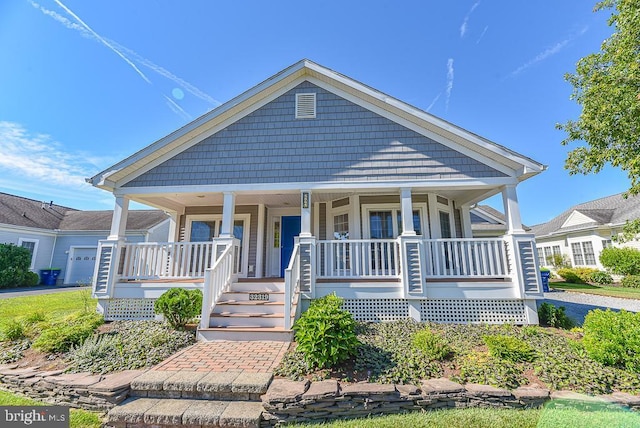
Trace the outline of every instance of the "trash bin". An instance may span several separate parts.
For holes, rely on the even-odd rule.
[[[551,273],[549,270],[541,270],[540,273],[542,284],[543,292],[548,292],[550,291],[549,286],[549,280]]]
[[[43,285],[56,285],[56,282],[58,277],[60,273],[60,269],[43,269],[41,270],[40,271],[40,283]]]

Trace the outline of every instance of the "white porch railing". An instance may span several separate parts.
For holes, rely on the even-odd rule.
[[[507,259],[507,253],[504,239],[500,238],[490,239],[459,238],[455,239],[430,239],[424,240],[426,255],[426,277],[490,278],[505,277],[509,275],[509,267]]]
[[[119,271],[119,278],[125,280],[137,280],[167,278],[200,278],[204,277],[206,269],[210,268],[214,257],[213,252],[213,242],[177,242],[155,243],[127,243],[123,246],[121,256],[121,265]]]
[[[368,240],[334,240],[316,241],[316,254],[317,278],[397,278],[400,272],[400,259],[399,244],[397,240],[391,239],[380,240],[376,239]]]
[[[292,310],[297,294],[298,296],[300,285],[300,257],[299,244],[296,244],[293,251],[288,267],[285,270],[284,276],[285,280],[284,297],[284,329],[287,330],[291,329],[292,325]]]
[[[231,283],[235,281],[238,272],[236,255],[238,247],[237,245],[230,244],[217,259],[212,268],[205,270],[204,276],[203,299],[200,328],[209,328],[210,315],[213,311],[217,302],[224,291],[227,290]]]

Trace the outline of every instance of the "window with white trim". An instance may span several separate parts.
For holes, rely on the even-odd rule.
[[[602,240],[602,248],[610,248],[614,245],[612,245],[612,240],[610,239],[606,239],[608,240]]]
[[[585,242],[572,243],[571,245],[573,257],[575,266],[595,266],[596,264],[595,251],[594,253],[593,245],[591,241],[583,241]]]
[[[538,259],[539,266],[545,266],[546,264],[544,258],[543,251],[543,247],[537,247]]]
[[[31,254],[31,258],[30,265],[29,269],[34,269],[37,250],[39,240],[35,239],[20,238],[18,242],[18,246],[28,249]]]

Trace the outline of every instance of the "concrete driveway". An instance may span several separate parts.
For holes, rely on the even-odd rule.
[[[609,308],[613,310],[618,310],[622,309],[633,312],[640,312],[640,300],[611,297],[576,292],[558,291],[553,291],[544,294],[545,299],[538,301],[538,305],[545,302],[558,306],[564,306],[566,310],[566,314],[580,325],[584,322],[584,318],[589,310],[600,309],[605,310]]]

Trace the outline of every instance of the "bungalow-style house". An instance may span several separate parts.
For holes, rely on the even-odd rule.
[[[123,317],[153,317],[153,301],[170,287],[203,288],[204,299],[199,338],[291,338],[291,324],[310,300],[333,292],[344,298],[344,307],[361,320],[378,321],[409,317],[439,322],[538,323],[535,300],[542,297],[533,236],[522,229],[516,189],[519,183],[545,170],[543,165],[309,60],[302,60],[126,159],[88,179],[91,184],[115,194],[115,213],[109,237],[101,242],[93,292],[108,320]],[[137,244],[125,241],[124,230],[130,200],[162,209],[171,214],[172,228],[169,242]],[[505,234],[496,238],[472,238],[470,207],[494,194],[502,194],[505,210]]]
[[[112,211],[82,211],[58,205],[52,202],[44,202],[0,192],[0,243],[12,244],[28,248],[31,253],[31,270],[37,273],[42,269],[57,268],[61,271],[56,281],[60,284],[91,283],[94,271],[98,242],[108,236],[112,220]],[[169,223],[168,217],[160,210],[141,210],[131,212],[127,222],[126,237],[129,242],[137,242],[165,240],[167,236]]]
[[[621,232],[626,222],[640,217],[640,198],[631,196],[624,198],[622,193],[579,204],[570,208],[548,222],[532,226],[532,231],[535,235],[540,266],[552,267],[552,256],[556,254],[564,256],[574,267],[588,267],[600,269],[604,269],[599,260],[600,253],[605,248],[612,245],[612,237]],[[621,245],[640,248],[640,241],[631,241]]]

